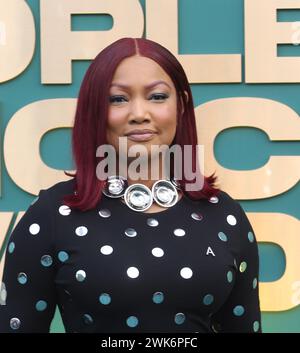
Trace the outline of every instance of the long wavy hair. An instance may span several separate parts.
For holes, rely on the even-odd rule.
[[[149,58],[157,62],[173,81],[177,93],[177,129],[172,145],[177,144],[183,149],[184,145],[190,145],[192,150],[191,160],[193,171],[200,170],[196,168],[198,161],[196,153],[197,137],[195,116],[192,95],[187,77],[182,66],[173,54],[163,46],[151,40],[142,38],[121,38],[103,49],[92,62],[85,75],[80,88],[72,133],[72,150],[76,173],[72,174],[65,171],[65,175],[75,177],[74,189],[72,195],[64,195],[63,202],[70,207],[84,211],[94,208],[101,201],[102,191],[106,181],[98,179],[96,173],[96,167],[102,157],[96,157],[97,147],[107,143],[106,135],[108,115],[109,93],[111,83],[116,69],[123,59],[138,55]],[[203,185],[200,191],[186,191],[185,185],[191,183],[191,180],[186,180],[183,172],[182,178],[177,180],[183,192],[193,200],[208,198],[216,195],[219,191],[215,186],[216,178],[215,173],[208,177],[202,176]],[[174,174],[174,165],[171,161],[170,168],[170,176]],[[188,100],[185,95],[184,91],[188,92]],[[183,108],[185,112],[181,114]]]

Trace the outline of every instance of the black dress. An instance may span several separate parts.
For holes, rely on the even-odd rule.
[[[172,207],[158,213],[143,213],[132,210],[119,199],[103,198],[95,209],[84,212],[68,209],[61,201],[62,196],[73,192],[74,179],[64,182],[60,182],[45,190],[41,190],[37,199],[28,209],[12,232],[7,246],[1,296],[4,305],[0,305],[0,332],[48,332],[57,304],[60,311],[66,332],[92,332],[99,333],[130,332],[261,332],[261,323],[258,293],[258,248],[253,230],[240,204],[222,190],[214,201],[204,200],[192,201],[185,195]]]

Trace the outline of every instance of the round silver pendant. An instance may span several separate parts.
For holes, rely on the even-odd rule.
[[[127,179],[125,177],[119,176],[109,176],[106,182],[102,192],[107,196],[111,198],[118,198],[123,196],[128,185]]]
[[[152,187],[152,191],[153,197],[156,203],[163,207],[171,207],[177,203],[178,199],[178,193],[176,188],[172,182],[167,180],[159,180],[154,183]]]
[[[124,197],[125,202],[129,208],[133,209],[133,210],[141,212],[146,210],[151,207],[152,203],[153,203],[153,199],[151,191],[148,187],[142,184],[132,184],[127,188],[125,192]]]

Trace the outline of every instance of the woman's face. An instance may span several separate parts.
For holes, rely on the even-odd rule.
[[[170,145],[174,139],[176,131],[177,109],[176,89],[171,79],[161,67],[153,60],[146,57],[137,56],[133,56],[123,60],[117,68],[113,77],[109,95],[109,103],[107,136],[107,140],[118,152],[119,137],[127,136],[127,140],[128,148],[136,144],[141,144],[146,147],[148,157],[151,150],[151,145]],[[143,129],[152,130],[144,134],[140,134]],[[138,133],[132,134],[133,130],[139,130]]]

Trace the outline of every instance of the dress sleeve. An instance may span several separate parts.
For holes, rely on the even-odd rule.
[[[56,305],[55,283],[54,281],[55,273],[54,258],[53,227],[53,217],[48,209],[50,203],[48,190],[41,190],[36,201],[29,207],[12,232],[9,239],[5,255],[5,260],[1,295],[2,299],[0,307],[0,332],[7,333],[25,333],[48,332],[54,313]]]
[[[258,247],[253,229],[242,207],[238,204],[240,230],[235,247],[236,259],[235,264],[234,287],[229,297],[219,310],[212,317],[212,326],[215,332],[245,332],[249,333],[262,332],[261,327],[261,318],[259,298],[259,266]]]

